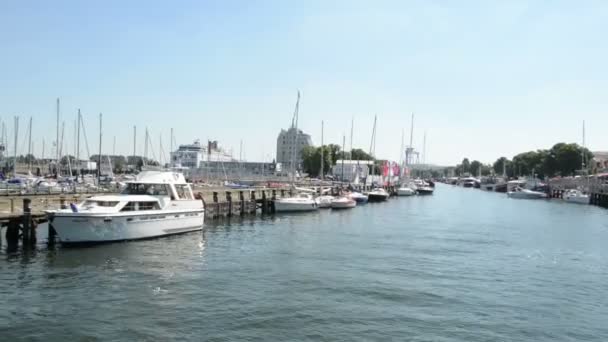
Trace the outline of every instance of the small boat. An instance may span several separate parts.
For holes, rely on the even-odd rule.
[[[356,206],[357,202],[353,199],[347,196],[342,196],[334,198],[331,202],[331,208],[334,209],[346,209],[353,208]]]
[[[135,180],[130,182],[120,195],[99,195],[87,199],[79,205],[71,204],[70,209],[50,210],[46,211],[59,239],[64,244],[83,243],[95,243],[143,239],[188,232],[202,230],[204,221],[204,205],[202,201],[195,198],[190,185],[186,181],[182,174],[171,172],[149,171],[142,171]]]
[[[332,202],[332,201],[334,198],[333,196],[325,195],[321,196],[318,196],[315,200],[319,208],[331,208]]]
[[[515,187],[512,191],[507,192],[508,197],[518,199],[543,199],[547,198],[547,194],[542,192],[525,189],[519,187]]]
[[[307,193],[301,193],[294,197],[289,197],[278,199],[274,201],[275,208],[275,212],[299,212],[314,211],[319,209],[317,203],[311,194]]]
[[[400,196],[411,196],[416,194],[416,190],[409,186],[403,185],[397,189],[397,195]]]
[[[368,196],[365,195],[359,192],[351,192],[350,197],[356,201],[358,205],[359,204],[364,204],[368,202]]]
[[[590,202],[590,196],[577,189],[570,189],[572,190],[568,190],[563,194],[563,198],[566,202],[580,204],[589,204]]]
[[[434,187],[431,187],[429,184],[422,180],[415,180],[414,183],[416,188],[416,192],[420,195],[432,195],[434,191]]]
[[[385,189],[381,188],[375,188],[373,189],[367,193],[369,203],[370,202],[378,202],[385,201],[389,198],[389,194]]]

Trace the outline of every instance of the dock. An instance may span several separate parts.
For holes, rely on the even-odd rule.
[[[571,189],[581,189],[590,195],[590,204],[593,205],[608,208],[608,183],[604,180],[599,179],[595,177],[591,177],[587,178],[583,177],[571,178],[553,179],[548,182],[549,190],[549,196],[552,198],[562,199],[565,192]]]
[[[6,228],[6,241],[9,246],[17,246],[20,240],[24,246],[36,246],[36,230],[39,225],[48,221],[45,210],[62,209],[68,208],[70,203],[79,203],[92,196],[97,195],[108,194],[108,192],[101,193],[20,194],[0,195],[0,228]],[[236,189],[222,187],[212,188],[201,188],[195,187],[193,191],[195,198],[200,199],[205,204],[205,220],[211,220],[231,217],[261,214],[262,215],[275,214],[274,201],[278,199],[293,196],[293,191],[288,188],[276,188],[260,187]],[[323,186],[306,186],[320,193],[324,189],[329,189],[331,194],[338,194],[341,185],[325,185]],[[49,245],[55,244],[56,233],[50,223],[48,227]],[[393,185],[385,189],[394,195],[396,189]]]

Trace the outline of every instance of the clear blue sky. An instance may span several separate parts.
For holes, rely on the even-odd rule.
[[[55,136],[55,97],[62,98],[62,120],[66,120],[66,137],[71,143],[77,107],[83,109],[92,151],[97,149],[97,113],[104,112],[105,138],[104,153],[112,153],[112,137],[117,136],[117,153],[132,152],[132,126],[138,125],[140,152],[143,148],[143,129],[149,127],[157,152],[160,133],[168,150],[169,128],[174,127],[178,144],[215,138],[238,156],[239,142],[242,138],[247,160],[273,159],[277,133],[290,124],[297,88],[302,91],[300,125],[319,145],[321,120],[325,120],[325,141],[340,143],[344,133],[349,141],[351,117],[355,120],[354,145],[368,150],[374,113],[378,115],[377,156],[398,160],[402,129],[409,131],[410,112],[416,112],[414,145],[421,149],[423,132],[427,131],[427,162],[453,165],[465,157],[490,162],[502,155],[511,157],[518,152],[547,147],[558,141],[581,142],[581,120],[587,121],[587,145],[593,150],[608,150],[608,43],[608,1],[251,1],[5,1],[0,3],[0,113],[12,135],[13,115],[21,116],[21,133],[33,115],[35,150],[40,153],[43,136],[48,144]]]

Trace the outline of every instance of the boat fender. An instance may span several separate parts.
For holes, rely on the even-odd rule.
[[[78,206],[77,208],[76,204],[72,203],[70,203],[70,207],[72,211],[72,212],[77,213],[78,211]]]

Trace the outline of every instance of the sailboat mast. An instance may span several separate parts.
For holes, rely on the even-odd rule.
[[[60,100],[61,99],[57,98],[56,103],[56,127],[57,125],[56,132],[56,164],[58,169],[59,167],[59,161],[60,157],[59,146],[59,138],[60,130],[59,126],[60,114]]]
[[[373,184],[373,178],[375,171],[375,154],[374,156],[375,148],[375,134],[376,130],[377,116],[375,116],[374,119],[371,142],[370,143],[370,154],[372,157],[372,165],[371,170],[372,182]]]
[[[18,138],[19,118],[18,116],[15,116],[14,121],[15,130],[14,135],[14,152],[13,171],[13,176],[16,176],[17,153]]]
[[[426,131],[424,131],[423,142],[423,151],[422,162],[424,166],[426,163]]]
[[[30,117],[29,127],[28,140],[28,157],[27,155],[28,161],[28,170],[31,174],[32,158],[32,117]]]
[[[300,92],[298,89],[297,95],[297,99],[294,112],[294,115],[292,119],[292,126],[294,134],[294,144],[293,148],[291,164],[292,178],[292,182],[295,183],[296,175],[296,161],[295,161],[298,151],[298,117],[300,97]]]
[[[320,152],[321,157],[320,166],[321,164],[320,171],[320,177],[322,181],[324,178],[324,123],[322,119],[321,126],[321,154]]]
[[[80,159],[80,130],[81,122],[82,122],[80,109],[78,109],[78,112],[77,117],[78,115],[77,122],[77,132],[76,151],[76,156],[75,154],[76,159],[76,163],[79,163]]]
[[[173,151],[173,128],[171,128],[170,131],[170,145],[169,158],[169,162],[170,168],[172,165],[172,159],[171,154]]]
[[[343,183],[344,181],[344,161],[346,156],[345,153],[345,135],[343,135],[342,156],[342,167],[341,174],[342,172],[341,179]]]
[[[102,156],[101,158],[102,150],[102,113],[100,113],[99,116],[99,146],[98,165],[98,169],[97,182],[98,186],[100,184],[101,174],[101,168]]]
[[[350,141],[350,149],[351,155],[350,159],[352,160],[353,158],[352,154],[353,150],[353,140],[354,122],[354,116],[351,120],[351,124]]]
[[[133,129],[133,157],[137,156],[136,155],[136,137],[137,133],[136,126],[134,126]]]

